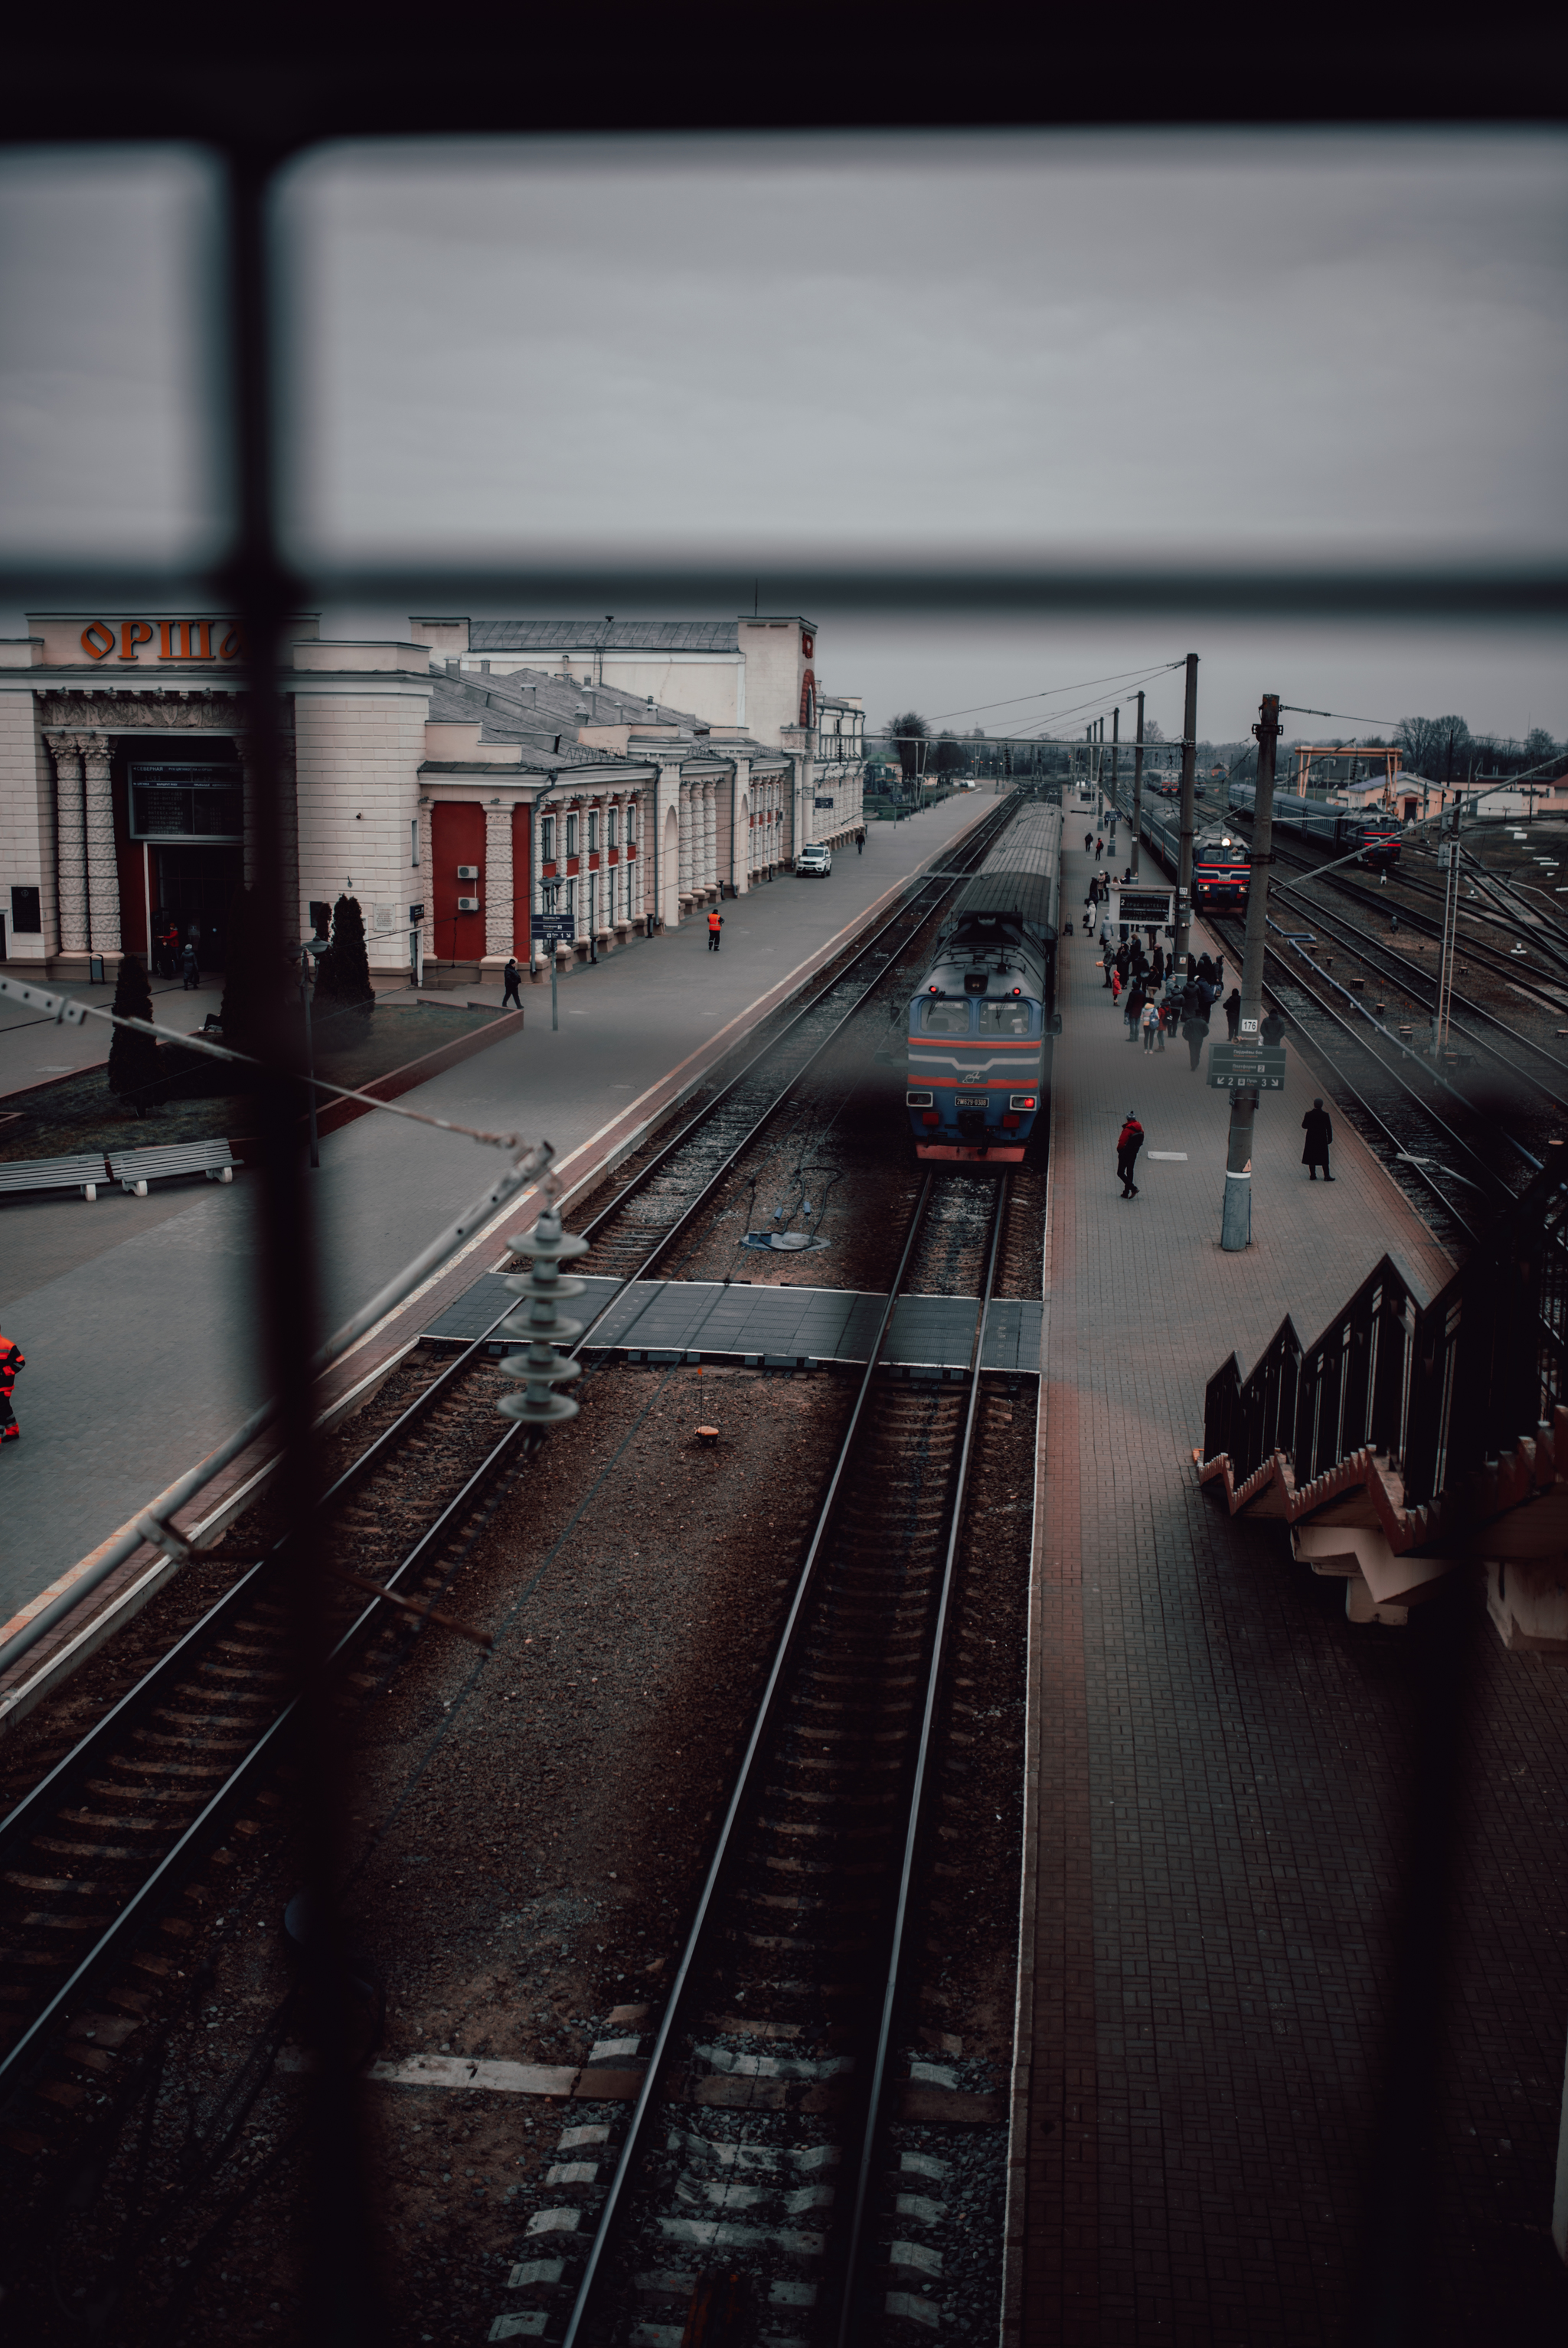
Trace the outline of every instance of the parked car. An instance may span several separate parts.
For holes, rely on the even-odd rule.
[[[797,875],[804,877],[828,877],[830,873],[832,861],[830,849],[823,842],[810,842],[803,846],[797,854],[794,870]]]

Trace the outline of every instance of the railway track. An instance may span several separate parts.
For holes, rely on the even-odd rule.
[[[121,2065],[107,2029],[91,2043],[67,2034],[88,1999],[99,1997],[133,2023],[169,2007],[192,1926],[176,1912],[180,1893],[229,1835],[258,1837],[275,1830],[268,1787],[288,1751],[296,1710],[282,1579],[287,1553],[275,1544],[69,1749],[60,1753],[0,1824],[0,2154],[26,2168],[67,2151],[110,2097]],[[490,1343],[500,1317],[394,1410],[321,1498],[334,1567],[421,1608],[438,1599],[473,1532],[535,1439],[496,1420]],[[584,1232],[628,1277],[646,1276],[701,1210],[742,1148],[761,1130],[819,1056],[921,937],[954,882],[942,874],[923,880],[815,996],[775,1024],[765,1044],[667,1140],[634,1163]],[[331,1663],[346,1690],[379,1685],[418,1634],[421,1621],[338,1579],[325,1599]],[[1005,804],[953,860],[965,869],[982,857],[1012,811]]]
[[[1265,951],[1265,993],[1328,1069],[1337,1097],[1355,1117],[1369,1148],[1429,1217],[1435,1210],[1439,1234],[1462,1249],[1476,1241],[1478,1214],[1486,1203],[1502,1204],[1513,1194],[1504,1173],[1490,1153],[1497,1146],[1533,1164],[1526,1147],[1421,1065],[1392,1038],[1380,1038],[1346,989],[1336,1004],[1325,975],[1303,952],[1286,952],[1282,942]],[[1244,917],[1208,908],[1202,915],[1239,972],[1242,956]],[[1150,824],[1145,837],[1171,872],[1176,870],[1176,839],[1162,825]]]
[[[717,2336],[826,2343],[873,2343],[904,2320],[909,2297],[941,2289],[944,2159],[899,2141],[897,2103],[918,2057],[905,1984],[913,1906],[919,1895],[923,1826],[943,1732],[944,1678],[971,1474],[986,1449],[991,1388],[979,1371],[988,1307],[1005,1259],[1012,1179],[1006,1174],[962,1186],[969,1212],[948,1211],[948,1189],[926,1175],[911,1220],[876,1345],[859,1387],[651,2052],[642,2092],[618,2138],[562,2177],[598,2223],[579,2271],[568,2277],[575,2233],[552,2238],[564,2256],[516,2269],[509,2304],[553,2332],[567,2291],[566,2348],[628,2339],[671,2341],[700,2316]],[[922,1387],[885,1377],[876,1365],[896,1300],[975,1267],[979,1304],[967,1377]],[[720,2333],[720,2314],[745,2305],[750,2330]]]

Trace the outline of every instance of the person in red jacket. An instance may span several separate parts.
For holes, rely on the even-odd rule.
[[[20,1429],[15,1420],[11,1401],[15,1375],[26,1365],[20,1348],[12,1341],[0,1334],[0,1445],[19,1439]]]
[[[1117,1172],[1123,1184],[1121,1196],[1124,1200],[1137,1197],[1140,1192],[1133,1178],[1137,1155],[1145,1135],[1134,1111],[1130,1110],[1117,1142]]]

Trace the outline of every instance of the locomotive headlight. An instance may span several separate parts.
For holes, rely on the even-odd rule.
[[[906,1094],[906,1105],[911,1107],[923,1108],[932,1107],[934,1102],[934,1093],[929,1090],[908,1090]]]
[[[1011,1094],[1009,1097],[1009,1109],[1016,1111],[1034,1111],[1037,1107],[1037,1099],[1035,1096],[1021,1094]]]

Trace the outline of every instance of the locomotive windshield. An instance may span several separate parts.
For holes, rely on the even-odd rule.
[[[928,1034],[946,1035],[966,1035],[970,1034],[970,1006],[967,1000],[943,1000],[927,998],[924,1006],[923,1031]]]
[[[997,1036],[1026,1036],[1030,1031],[1029,1005],[1022,1000],[983,1001],[979,1006],[979,1030],[982,1035]]]

